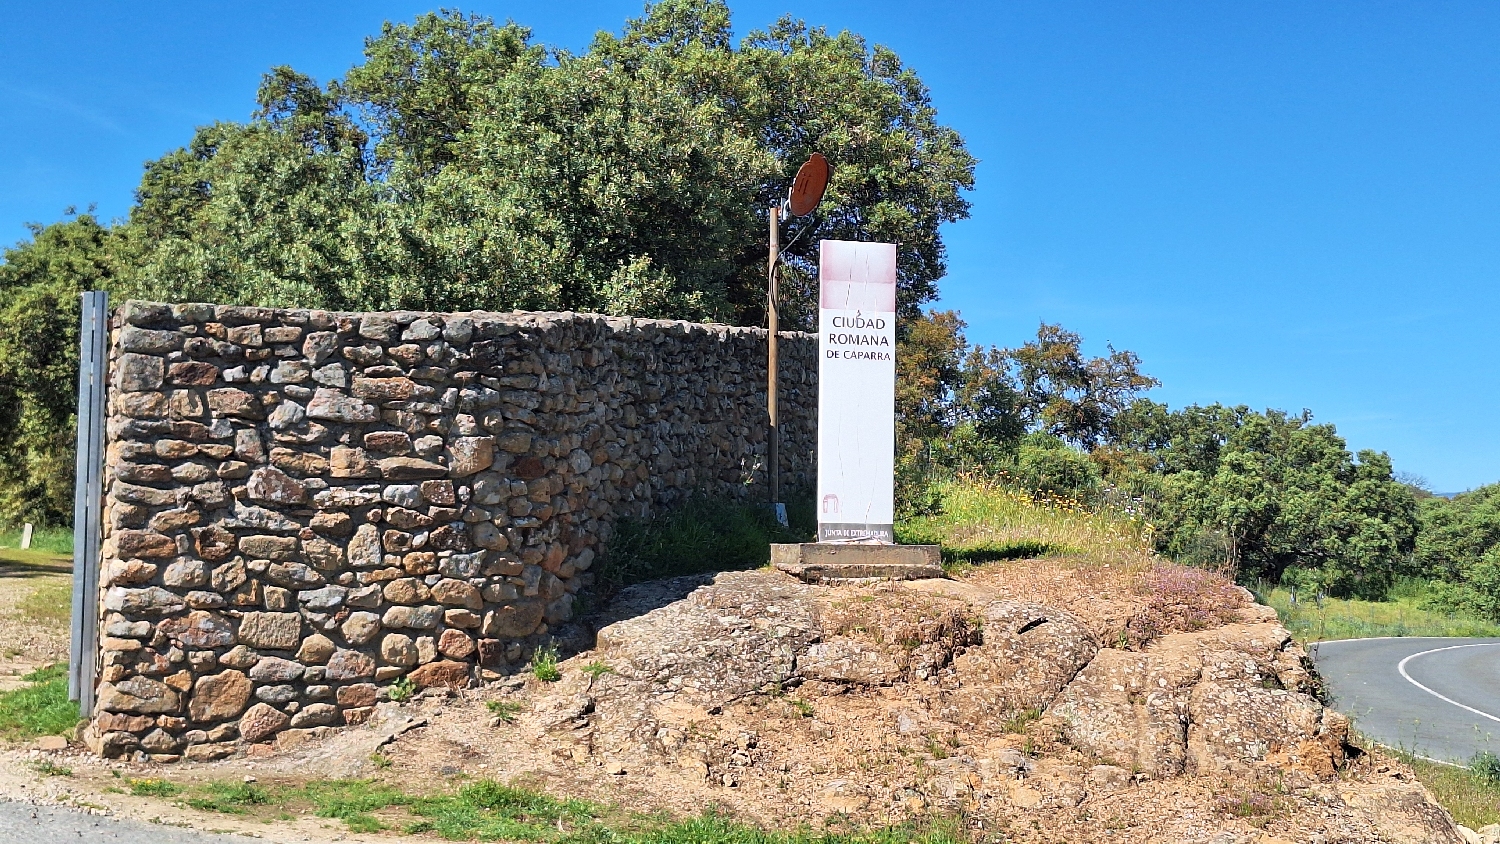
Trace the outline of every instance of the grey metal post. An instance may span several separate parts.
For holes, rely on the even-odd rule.
[[[100,545],[102,529],[102,485],[105,405],[108,345],[108,298],[104,291],[90,291],[82,294],[80,335],[75,483],[73,581],[69,673],[69,699],[79,701],[81,713],[87,718],[94,706],[98,647]]]

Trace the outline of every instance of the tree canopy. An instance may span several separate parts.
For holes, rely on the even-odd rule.
[[[940,224],[966,217],[975,161],[956,132],[938,122],[926,88],[894,53],[847,31],[834,34],[788,17],[733,42],[728,6],[718,0],[661,0],[617,35],[601,31],[580,55],[536,44],[527,28],[445,10],[393,25],[366,41],[364,62],[324,85],[287,66],[266,74],[251,121],[203,126],[186,146],[148,164],[124,234],[130,246],[124,290],[141,297],[367,310],[563,309],[758,324],[765,318],[764,242],[768,207],[785,194],[798,165],[816,150],[833,162],[833,181],[817,214],[789,225],[784,296],[789,327],[811,327],[817,238],[898,242],[900,302],[908,316],[933,297],[946,266]]]
[[[815,150],[833,162],[832,182],[818,211],[787,226],[782,284],[783,328],[813,328],[818,238],[891,241],[899,245],[899,307],[909,319],[934,297],[946,265],[940,225],[967,217],[975,163],[957,132],[939,123],[925,85],[893,52],[848,31],[833,33],[787,16],[736,41],[723,0],[660,0],[616,34],[602,31],[579,55],[536,43],[526,27],[450,10],[426,14],[409,23],[388,23],[365,43],[364,60],[339,78],[321,82],[287,66],[266,73],[249,120],[200,126],[186,144],[147,164],[127,220],[109,226],[86,214],[33,230],[31,238],[4,252],[0,286],[7,294],[0,322],[0,520],[65,521],[71,495],[71,438],[79,290],[103,288],[118,297],[354,310],[572,310],[757,325],[765,321],[765,243],[768,208],[785,194],[798,166]]]

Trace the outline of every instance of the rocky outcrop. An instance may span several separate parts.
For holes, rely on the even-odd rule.
[[[1349,724],[1343,716],[1326,710],[1309,692],[1305,656],[1284,628],[1264,623],[1227,625],[1213,630],[1164,636],[1143,653],[1104,649],[1060,694],[1050,712],[1062,722],[1068,742],[1111,763],[1157,776],[1244,769],[1278,755],[1326,778],[1343,762]]]
[[[730,497],[752,496],[765,480],[764,330],[572,314],[341,313],[207,305],[128,302],[115,314],[107,426],[100,694],[87,740],[105,756],[141,752],[159,761],[224,753],[279,732],[361,721],[371,712],[366,688],[383,689],[405,676],[418,688],[461,688],[519,665],[568,618],[618,518],[643,516],[697,491]],[[781,478],[793,486],[811,479],[814,345],[809,335],[789,334],[783,341]],[[785,676],[786,642],[752,642],[719,632],[752,650],[724,652],[726,665],[763,656],[766,667],[743,677],[719,677],[726,689]]]
[[[1077,616],[1043,604],[1008,599],[971,583],[949,581],[829,586],[808,585],[769,569],[660,582],[627,589],[601,617],[595,646],[563,663],[561,681],[513,686],[521,715],[507,730],[502,770],[529,771],[570,759],[585,782],[595,768],[618,777],[638,770],[641,799],[722,803],[758,817],[813,824],[830,812],[884,822],[954,811],[1015,841],[1270,842],[1282,841],[1459,842],[1457,828],[1424,790],[1398,769],[1351,757],[1347,721],[1316,700],[1305,654],[1263,608],[1243,606],[1235,622],[1204,630],[1167,632],[1140,651],[1109,647]],[[445,740],[440,717],[431,740],[453,741],[468,728],[461,715]],[[517,756],[515,740],[535,750]]]

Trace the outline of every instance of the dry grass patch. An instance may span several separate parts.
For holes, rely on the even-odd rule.
[[[1103,509],[1090,508],[1071,500],[1037,497],[990,481],[966,479],[941,484],[938,488],[941,503],[938,513],[908,518],[897,526],[898,541],[908,544],[939,544],[943,549],[945,565],[951,568],[1029,557],[1082,555],[1097,563],[1138,571],[1148,570],[1156,556],[1151,550],[1149,524],[1137,518]]]

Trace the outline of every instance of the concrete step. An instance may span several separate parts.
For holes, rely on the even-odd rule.
[[[836,543],[772,544],[771,563],[778,569],[808,583],[863,582],[877,580],[916,580],[946,577],[941,566],[940,547],[932,545],[843,544]]]

